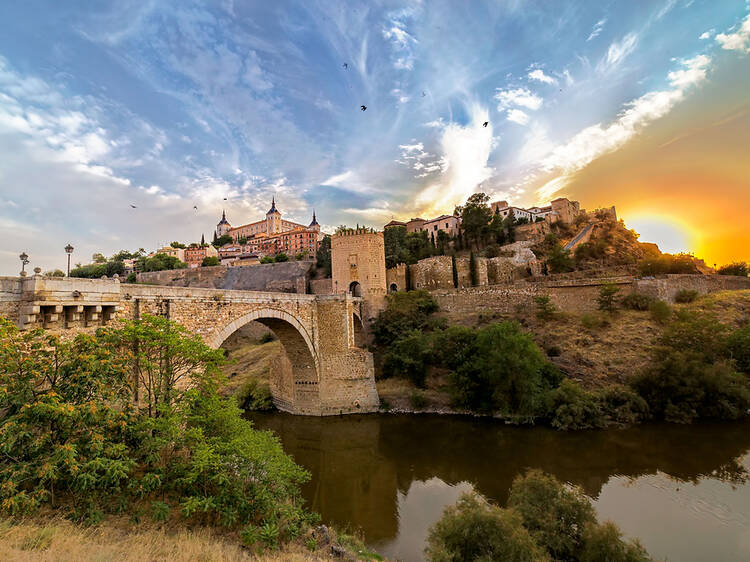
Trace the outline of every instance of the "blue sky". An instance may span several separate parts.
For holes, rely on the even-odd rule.
[[[447,212],[478,189],[523,206],[567,194],[591,206],[617,203],[618,193],[576,191],[576,177],[596,160],[619,150],[683,106],[702,89],[713,88],[711,98],[695,110],[720,118],[711,99],[729,112],[747,112],[750,39],[750,6],[746,0],[664,0],[551,2],[524,0],[478,2],[196,1],[41,2],[30,0],[0,4],[0,237],[0,274],[16,274],[21,249],[43,269],[64,265],[63,245],[73,243],[78,261],[87,261],[92,252],[155,246],[175,239],[188,242],[210,236],[223,207],[234,225],[262,217],[274,195],[284,216],[307,223],[314,207],[325,229],[342,223],[381,226],[390,219]],[[675,125],[675,134],[689,125],[687,117]]]

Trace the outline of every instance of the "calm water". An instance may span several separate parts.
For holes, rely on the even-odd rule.
[[[503,505],[513,478],[527,467],[539,468],[566,482],[580,485],[593,500],[600,519],[614,520],[628,537],[638,537],[654,557],[674,561],[750,561],[750,422],[690,426],[652,425],[623,430],[563,433],[543,428],[515,428],[495,422],[461,417],[377,415],[328,418],[300,417],[278,414],[250,414],[258,428],[274,430],[280,437],[286,451],[313,474],[303,491],[310,505],[326,521],[362,529],[368,543],[389,558],[411,561],[421,560],[427,528],[440,517],[443,508],[471,488]]]

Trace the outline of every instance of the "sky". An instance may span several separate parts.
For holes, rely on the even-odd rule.
[[[16,275],[21,250],[30,254],[30,268],[65,268],[65,244],[75,246],[73,261],[87,263],[94,251],[110,255],[121,249],[154,249],[173,240],[191,242],[210,238],[223,209],[233,226],[262,219],[273,197],[285,218],[308,224],[314,208],[324,230],[358,223],[380,228],[389,220],[448,213],[478,190],[518,206],[530,206],[563,196],[578,200],[585,209],[616,205],[619,217],[665,251],[691,251],[712,265],[750,258],[750,0],[432,1],[401,1],[119,0],[115,2],[10,0],[0,4],[0,275]]]

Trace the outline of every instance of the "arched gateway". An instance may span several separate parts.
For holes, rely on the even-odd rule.
[[[363,348],[362,299],[349,295],[313,295],[121,284],[116,280],[64,279],[35,277],[15,278],[0,286],[0,315],[15,318],[21,330],[38,327],[58,331],[86,331],[106,324],[116,317],[137,318],[143,314],[163,315],[183,325],[190,331],[201,336],[209,346],[217,348],[235,331],[252,321],[260,322],[273,331],[283,346],[285,354],[277,371],[270,374],[273,400],[280,409],[296,414],[323,415],[375,411],[379,404],[374,378],[373,357]]]

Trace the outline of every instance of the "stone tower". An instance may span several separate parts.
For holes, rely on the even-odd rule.
[[[276,209],[275,204],[275,196],[272,200],[272,206],[266,214],[266,231],[268,235],[275,234],[281,232],[281,213]]]
[[[226,216],[223,210],[221,219],[217,225],[216,232],[218,238],[226,234],[231,230],[231,224],[227,221]]]
[[[364,228],[358,228],[344,231],[333,235],[331,239],[332,279],[333,292],[337,294],[349,294],[363,298],[367,319],[373,319],[384,306],[387,291],[386,280],[384,241],[383,233]]]

